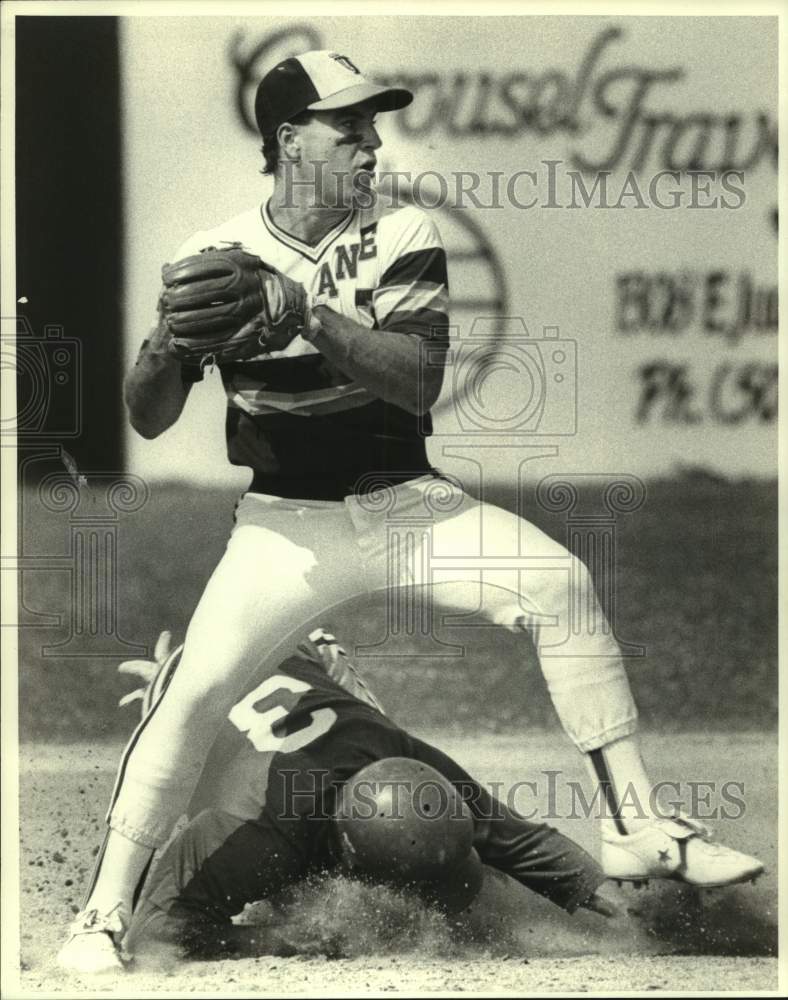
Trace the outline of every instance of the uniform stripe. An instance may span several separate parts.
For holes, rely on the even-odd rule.
[[[447,314],[449,303],[447,289],[443,286],[425,282],[414,282],[407,285],[391,286],[373,293],[374,310],[380,324],[386,326],[386,317],[393,312],[414,312],[418,310],[431,310]]]
[[[350,379],[339,371],[328,366],[325,358],[317,352],[298,356],[234,363],[221,366],[226,388],[244,390],[251,389],[295,394],[350,384]]]
[[[449,320],[445,313],[427,309],[412,311],[399,311],[389,314],[383,325],[383,330],[416,334],[427,338],[447,341],[449,337]]]
[[[91,876],[83,896],[81,910],[85,910],[96,885],[108,843],[109,833],[108,829],[105,834],[91,874]]]
[[[296,415],[310,415],[353,408],[369,403],[375,398],[368,390],[360,386],[354,386],[344,391],[329,389],[314,393],[294,395],[264,391],[238,391],[228,397],[228,404],[253,416],[265,413],[290,413]]]
[[[142,712],[143,718],[156,705],[167,688],[179,663],[183,645],[181,645],[172,651],[160,668],[153,681],[146,689],[143,697]]]
[[[353,410],[367,406],[376,398],[366,393],[353,398],[345,397],[341,399],[306,405],[301,409],[293,409],[285,411],[278,407],[260,403],[251,408],[244,405],[238,405],[232,400],[228,400],[228,406],[232,409],[242,411],[252,418],[270,416],[281,416],[283,412],[287,412],[294,416],[304,418],[321,416]]]
[[[329,677],[352,695],[385,715],[385,710],[360,675],[357,668],[343,647],[339,645],[335,637],[321,628],[309,634],[309,640],[316,650],[322,667]]]
[[[628,834],[620,813],[620,804],[617,800],[614,785],[608,768],[603,749],[599,748],[589,752],[589,756],[601,787],[605,796],[607,804],[618,832],[623,835]]]
[[[132,900],[132,913],[136,909],[144,887],[147,878],[154,860],[155,852],[152,851],[146,864],[135,887]]]
[[[142,733],[158,707],[181,660],[181,655],[184,648],[182,644],[170,654],[145,692],[142,704],[142,719],[135,729],[123,752],[105,820],[109,824],[112,811],[119,795],[129,758]],[[92,895],[99,877],[106,849],[109,832],[107,832],[96,860],[84,898],[83,909]],[[151,853],[151,858],[136,886],[132,906],[136,905],[153,857]]]
[[[125,748],[122,755],[106,818],[108,823],[112,811],[120,791],[125,774],[128,760],[142,733],[160,705],[178,666],[180,665],[183,645],[179,645],[170,655],[161,668],[153,682],[151,689],[158,689],[158,693],[149,700],[149,706],[135,730]],[[143,707],[146,705],[143,698]]]
[[[384,273],[380,281],[380,287],[410,283],[414,281],[425,281],[441,285],[448,286],[447,261],[445,251],[439,247],[413,251],[403,255],[391,264]]]

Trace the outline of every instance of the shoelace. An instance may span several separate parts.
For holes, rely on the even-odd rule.
[[[104,914],[99,914],[97,907],[87,911],[75,921],[75,929],[83,931],[105,931],[112,934],[122,931],[123,927],[122,919],[118,913],[116,919],[112,919],[121,906],[120,901],[110,910]]]
[[[713,841],[713,835],[711,830],[700,821],[692,818],[680,816],[676,816],[670,821],[691,830],[700,838],[710,843]]]

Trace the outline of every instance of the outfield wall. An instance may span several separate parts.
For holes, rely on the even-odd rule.
[[[645,728],[699,730],[762,730],[775,726],[777,706],[776,483],[729,484],[698,478],[648,483],[646,500],[638,510],[618,516],[612,604],[605,588],[599,592],[627,658],[626,665]],[[138,719],[139,702],[120,710],[116,701],[134,686],[134,679],[116,674],[118,659],[150,654],[160,630],[171,629],[175,643],[182,640],[194,606],[226,543],[234,497],[232,489],[155,483],[143,509],[121,516],[116,530],[118,563],[122,568],[113,606],[101,605],[97,612],[114,617],[115,633],[73,632],[75,600],[68,573],[27,573],[24,588],[26,627],[19,631],[21,732],[26,739],[92,739],[128,735]],[[387,619],[384,596],[333,610],[323,623],[346,644],[379,698],[398,722],[418,731],[447,725],[447,703],[451,704],[451,722],[460,732],[505,731],[520,733],[532,727],[560,728],[542,677],[527,643],[503,630],[435,623],[435,636],[456,647],[452,657],[436,656],[434,646],[413,632],[398,637],[395,656],[370,655],[371,645],[384,639]],[[29,533],[50,551],[62,551],[69,532],[69,515],[47,513],[31,495]],[[547,512],[529,489],[525,498],[528,517],[553,536],[564,541],[571,526],[565,512]],[[518,501],[509,486],[492,484],[489,500],[513,510]],[[600,492],[590,485],[579,489],[578,510],[594,509]],[[29,616],[41,609],[62,615],[55,626]]]

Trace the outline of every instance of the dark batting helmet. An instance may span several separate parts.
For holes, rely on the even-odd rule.
[[[414,885],[453,912],[464,908],[477,893],[482,881],[482,865],[473,847],[474,821],[471,813],[452,784],[434,768],[415,760],[397,757],[376,761],[356,773],[345,785],[339,798],[335,816],[339,855],[344,866],[356,873],[397,885]]]

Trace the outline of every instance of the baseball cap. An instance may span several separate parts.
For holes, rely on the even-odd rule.
[[[265,75],[258,86],[255,103],[255,117],[262,136],[272,135],[280,125],[305,110],[332,110],[357,104],[374,98],[378,100],[380,111],[394,110],[407,106],[413,99],[413,95],[408,89],[378,85],[366,79],[348,57],[328,50],[313,50],[281,61]]]

